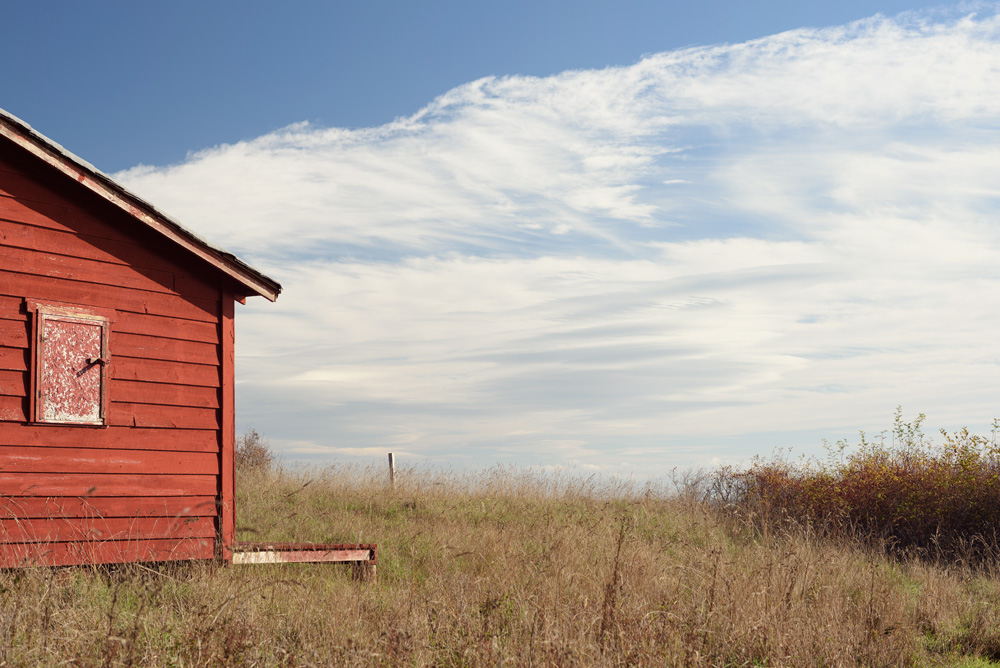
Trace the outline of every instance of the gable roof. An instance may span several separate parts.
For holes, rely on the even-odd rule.
[[[247,295],[259,295],[275,302],[282,289],[280,284],[223,249],[208,243],[129,191],[92,165],[36,131],[28,124],[0,108],[0,134],[58,171],[122,210],[140,223],[167,238],[232,278],[244,288]]]

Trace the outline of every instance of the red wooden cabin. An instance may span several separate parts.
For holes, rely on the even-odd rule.
[[[254,294],[275,301],[281,285],[225,252],[206,243],[18,119],[0,110],[0,568],[30,563],[68,564],[222,558],[231,561],[234,526],[234,303]]]

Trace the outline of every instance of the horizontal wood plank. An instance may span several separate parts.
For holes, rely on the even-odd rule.
[[[169,272],[147,269],[140,269],[131,265],[116,264],[80,257],[76,247],[86,242],[66,244],[59,253],[0,244],[0,265],[10,271],[35,274],[75,281],[81,281],[103,285],[114,285],[153,292],[174,293],[174,275]]]
[[[60,177],[49,170],[44,170],[36,164],[28,164],[17,159],[14,154],[0,155],[0,169],[3,173],[3,178],[0,182],[0,195],[30,202],[47,203],[64,208],[76,208],[80,206],[79,199],[68,197],[64,188],[58,188],[55,184],[59,183]]]
[[[24,165],[12,160],[10,155],[0,155],[0,171],[3,177],[0,181],[0,195],[34,206],[36,203],[58,208],[64,217],[68,208],[78,208],[78,204],[63,194],[61,190],[49,185],[55,175],[44,174],[36,168],[25,169]]]
[[[119,255],[130,254],[136,244],[112,239],[105,239],[79,234],[69,225],[60,224],[58,229],[17,220],[11,220],[0,214],[0,244],[12,248],[18,248],[46,253],[68,254],[71,246],[73,256],[110,265],[125,267],[129,266],[128,261]],[[153,268],[162,266],[164,262],[160,262],[147,269],[162,270]],[[4,198],[0,197],[0,208],[6,203]]]
[[[217,477],[213,475],[129,475],[93,474],[12,473],[0,471],[0,496],[51,497],[63,497],[67,496],[86,497],[184,496],[189,495],[198,496],[215,495],[217,485]]]
[[[137,403],[117,400],[114,392],[110,392],[111,402],[107,409],[107,426],[119,427],[168,428],[190,430],[219,430],[218,409],[197,407]],[[9,396],[0,394],[0,421],[8,421],[23,422],[28,420],[28,396]],[[66,429],[81,429],[80,425],[52,425]]]
[[[8,396],[0,395],[0,421],[11,421],[22,422],[27,420],[29,406],[27,397]]]
[[[27,315],[24,307],[25,305],[24,298],[19,296],[0,296],[0,318],[6,319],[27,320]]]
[[[330,550],[310,550],[306,551],[288,550],[260,551],[233,551],[233,565],[247,564],[310,563],[335,562],[371,562],[375,560],[373,550],[363,549],[332,549]]]
[[[22,371],[26,371],[30,363],[30,349],[0,347],[0,369],[5,370]]]
[[[16,397],[23,397],[27,396],[27,389],[29,380],[27,373],[23,371],[7,370],[0,369],[0,395]]]
[[[218,388],[220,384],[219,368],[215,366],[193,364],[159,360],[146,360],[126,357],[113,352],[113,358],[109,368],[109,376],[115,380],[159,382],[174,384]]]
[[[114,326],[114,332],[154,336],[173,339],[214,344],[219,342],[218,325],[212,322],[193,321],[146,314],[141,314],[121,311],[116,314]]]
[[[34,446],[76,448],[103,448],[127,450],[218,453],[219,436],[215,430],[171,430],[124,427],[91,428],[68,425],[52,425],[13,423],[0,423],[0,442],[7,446]]]
[[[27,543],[79,541],[114,541],[160,539],[215,538],[215,518],[115,518],[85,517],[80,518],[22,519],[0,519],[0,543]]]
[[[133,358],[150,359],[212,365],[219,364],[219,346],[215,344],[197,342],[151,336],[122,333],[112,333],[110,345],[112,356],[121,355]]]
[[[122,218],[122,214],[116,212],[112,217],[122,222],[122,230],[108,224],[98,217],[82,211],[33,202],[30,206],[17,199],[0,195],[0,244],[10,247],[75,257],[144,272],[153,272],[150,276],[163,277],[166,273],[172,276],[168,283],[164,277],[164,285],[194,297],[209,298],[217,292],[217,286],[192,267],[193,258],[178,262],[183,257],[159,253],[150,249],[148,235],[145,244],[137,234],[122,233],[125,228],[135,232],[134,221]]]
[[[182,452],[166,452],[146,450],[89,449],[77,448],[11,446],[0,446],[0,471],[11,473],[91,473],[114,474],[206,474],[213,475],[218,473],[218,456],[214,453]]]
[[[196,429],[219,429],[219,418],[217,409],[196,408],[173,406],[164,406],[118,402],[113,399],[108,411],[108,421],[110,425],[161,428]]]
[[[138,403],[165,406],[197,407],[215,409],[219,407],[219,391],[215,388],[208,388],[192,386],[126,381],[119,380],[114,382],[113,396],[115,401],[127,401],[131,403]],[[0,391],[4,387],[3,380],[3,372],[0,372]]]
[[[68,207],[55,203],[37,202],[22,198],[9,191],[13,172],[3,169],[0,164],[0,174],[3,178],[4,183],[0,185],[0,220],[44,227],[56,227],[58,220],[69,217]],[[71,231],[67,226],[61,225],[58,229],[65,231]],[[113,234],[112,230],[108,227],[105,234]]]
[[[171,561],[176,560],[212,559],[214,555],[214,540],[207,538],[168,539],[28,544],[0,544],[0,567],[9,568],[36,565],[58,566],[111,563]]]
[[[216,499],[212,496],[187,496],[183,497],[92,497],[88,498],[74,497],[0,497],[0,518],[10,519],[53,518],[139,518],[157,517],[166,518],[189,517],[213,517],[217,515]]]
[[[220,302],[205,300],[184,298],[177,296],[118,287],[97,285],[28,274],[0,271],[0,295],[16,296],[29,295],[40,301],[50,300],[100,308],[121,310],[139,313],[147,313],[207,322],[217,322]]]
[[[22,316],[20,320],[6,319],[0,319],[0,346],[14,348],[27,348],[29,344],[29,327],[27,318]]]

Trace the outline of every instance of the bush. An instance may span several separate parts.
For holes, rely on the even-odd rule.
[[[271,469],[275,458],[269,442],[253,428],[249,428],[245,433],[237,437],[235,445],[235,466],[238,471],[267,471]]]
[[[935,443],[922,433],[923,414],[911,423],[904,422],[897,408],[891,441],[869,441],[862,432],[860,446],[848,453],[847,443],[839,442],[827,460],[795,464],[784,460],[758,461],[746,471],[726,473],[734,507],[761,522],[772,525],[790,522],[808,526],[828,535],[857,537],[871,543],[883,545],[896,554],[916,554],[937,559],[975,561],[997,559],[996,527],[1000,526],[1000,451],[994,438],[973,435],[966,428],[952,434],[942,430],[943,442]]]

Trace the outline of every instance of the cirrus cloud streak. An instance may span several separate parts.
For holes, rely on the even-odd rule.
[[[485,78],[447,92],[414,115],[381,127],[353,130],[297,124],[260,138],[192,153],[182,165],[140,166],[115,175],[127,185],[281,280],[287,290],[276,304],[250,303],[239,317],[238,382],[241,420],[267,433],[291,457],[354,456],[393,449],[437,461],[517,462],[657,473],[676,465],[742,458],[777,445],[817,446],[819,437],[882,427],[896,403],[927,413],[949,427],[993,418],[1000,357],[990,335],[1000,327],[993,301],[1000,292],[998,203],[1000,199],[1000,18],[989,6],[976,15],[914,14],[819,30],[798,30],[749,42],[650,55],[631,66],[530,77]]]

